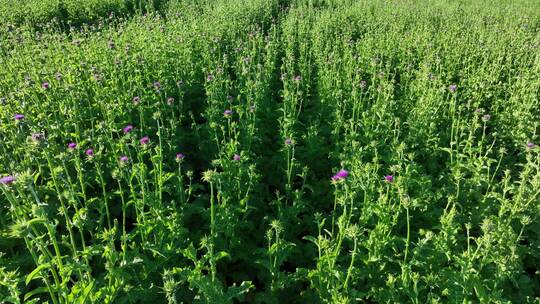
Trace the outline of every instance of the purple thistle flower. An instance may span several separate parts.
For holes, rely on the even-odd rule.
[[[127,156],[122,156],[119,158],[120,162],[125,163],[127,163],[129,159]]]
[[[73,142],[71,142],[68,144],[68,148],[72,150],[76,148],[77,146],[77,144]]]
[[[0,184],[7,185],[8,185],[14,182],[17,179],[13,176],[7,176],[0,178]]]
[[[124,134],[128,134],[129,133],[133,130],[133,126],[132,125],[128,125],[124,127],[123,130]]]
[[[235,154],[233,157],[233,160],[236,161],[240,161],[241,158],[239,154]]]
[[[223,115],[226,117],[230,117],[232,115],[233,111],[229,109],[228,109],[224,111]]]
[[[132,100],[133,104],[138,105],[140,102],[140,97],[138,96],[134,96]]]
[[[291,146],[293,143],[292,139],[288,138],[284,140],[286,141],[284,142],[286,146]]]
[[[44,139],[44,134],[42,133],[33,133],[32,132],[31,137],[34,142],[38,142]]]
[[[528,141],[526,145],[527,148],[531,149],[536,147],[536,144],[532,143],[534,142]]]
[[[94,153],[93,149],[87,149],[85,152],[86,155],[90,157],[91,157],[95,154]]]
[[[482,116],[482,121],[486,122],[490,120],[491,119],[491,115],[490,114],[486,114]]]
[[[24,119],[25,116],[21,114],[16,114],[15,113],[14,118],[16,121],[20,121]]]
[[[449,91],[453,93],[456,92],[457,88],[457,85],[455,84],[451,84],[448,88]]]
[[[42,88],[46,90],[50,88],[50,86],[48,82],[43,82],[42,84]]]
[[[158,90],[161,88],[161,83],[159,81],[155,81],[153,84],[153,85],[157,91]]]
[[[349,173],[349,172],[343,169],[342,169],[336,173],[331,179],[336,182],[339,181],[343,180],[348,177]]]
[[[176,160],[179,161],[183,160],[185,157],[186,156],[182,153],[177,153],[176,156]]]
[[[384,178],[386,182],[391,183],[394,181],[394,176],[392,175],[386,175]]]
[[[343,169],[341,169],[336,175],[342,178],[344,178],[348,177],[348,173],[349,175],[348,171],[347,171]]]
[[[167,103],[170,107],[171,104],[172,106],[174,102],[174,98],[173,97],[169,97],[168,99],[167,97]]]
[[[149,143],[150,140],[148,136],[145,136],[140,139],[140,143],[141,145],[145,145]]]
[[[210,72],[207,76],[206,80],[209,82],[210,82],[215,79],[214,78],[214,77]]]

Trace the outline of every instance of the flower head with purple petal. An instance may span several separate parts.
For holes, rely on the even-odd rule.
[[[121,163],[127,163],[129,159],[127,156],[121,156],[119,159]]]
[[[385,181],[389,183],[392,183],[394,180],[394,176],[392,175],[386,175],[384,178]]]
[[[173,97],[169,97],[168,99],[167,97],[167,103],[170,107],[171,104],[172,106],[174,102],[174,98]]]
[[[233,111],[229,109],[228,109],[224,111],[223,115],[226,117],[230,117],[233,113]]]
[[[50,88],[50,86],[48,82],[43,82],[41,86],[42,86],[42,88],[46,90]]]
[[[138,105],[140,102],[140,97],[138,96],[134,96],[132,100],[133,104]]]
[[[348,177],[349,173],[347,170],[341,169],[333,176],[332,176],[331,180],[336,182],[339,181],[346,179]]]
[[[86,155],[90,157],[94,156],[94,152],[93,149],[87,149],[85,152]]]
[[[235,154],[233,157],[233,160],[236,161],[240,161],[241,157],[239,154]]]
[[[455,93],[457,90],[457,85],[455,84],[451,84],[450,86],[449,84],[448,90],[453,93]]]
[[[0,184],[7,185],[11,184],[16,181],[16,178],[14,176],[8,175],[10,176],[7,176],[0,178]]]
[[[14,118],[16,121],[21,121],[23,120],[25,116],[21,114],[16,114],[15,113]]]
[[[77,146],[77,144],[73,142],[71,142],[68,144],[68,148],[72,150],[76,148]]]
[[[140,144],[142,145],[146,145],[148,144],[150,140],[148,136],[145,136],[140,139]]]
[[[286,146],[291,146],[293,144],[293,140],[290,138],[286,138],[284,142]]]
[[[124,134],[128,134],[129,133],[133,130],[133,126],[132,125],[128,125],[124,127],[123,130]]]
[[[536,147],[536,144],[530,141],[529,140],[526,144],[526,146],[528,149],[532,149]]]
[[[185,157],[186,156],[182,153],[177,153],[176,156],[176,161],[178,162],[182,161]]]

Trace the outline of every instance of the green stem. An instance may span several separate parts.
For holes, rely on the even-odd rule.
[[[211,238],[210,242],[211,242],[210,246],[211,264],[211,270],[212,282],[216,281],[215,280],[216,271],[214,261],[214,255],[213,250],[215,238],[215,216],[214,195],[214,191],[213,180],[212,182],[211,180],[210,185],[211,194],[210,192],[211,213]]]
[[[354,264],[356,254],[357,246],[357,240],[358,239],[354,238],[354,244],[351,261],[349,266],[346,278],[343,286],[345,290],[347,289],[349,280],[350,279]]]
[[[49,155],[46,152],[46,156],[49,167],[51,171],[51,175],[55,189],[58,194],[58,196],[61,206],[62,212],[64,216],[66,223],[66,227],[69,233],[70,240],[73,252],[74,258],[77,256],[77,249],[75,244],[73,232],[71,228],[71,222],[68,216],[68,212],[60,191],[56,177]],[[56,253],[59,254],[59,252]],[[61,261],[58,262],[61,263]],[[57,249],[56,247],[55,250]]]
[[[111,229],[112,225],[111,226],[111,221],[108,203],[107,196],[107,194],[105,186],[105,180],[104,180],[102,172],[101,167],[97,161],[96,165],[98,176],[99,177],[101,186],[104,203],[106,211],[106,213],[108,228]]]
[[[407,228],[407,236],[405,252],[404,257],[404,263],[406,263],[408,255],[409,246],[410,240],[410,222],[409,209],[407,206],[406,210]]]

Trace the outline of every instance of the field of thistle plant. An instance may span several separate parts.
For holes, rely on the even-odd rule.
[[[0,279],[0,303],[270,303],[540,303],[540,127],[540,2],[535,0],[497,0],[489,3],[479,0],[177,0],[1,1],[0,6]]]
[[[57,29],[67,28],[71,26],[80,26],[86,23],[95,22],[102,23],[106,18],[111,19],[118,16],[124,16],[139,13],[153,12],[158,11],[166,7],[167,0],[57,0],[0,0],[0,25],[6,27],[20,26],[24,24],[43,30],[44,27],[54,27]]]

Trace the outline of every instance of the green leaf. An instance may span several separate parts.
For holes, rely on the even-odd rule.
[[[231,300],[235,298],[239,298],[242,294],[247,293],[250,289],[254,287],[254,286],[251,281],[243,281],[240,286],[236,286],[234,285],[228,288],[227,293],[226,291],[227,296],[227,300],[231,301]]]
[[[82,303],[86,303],[86,300],[88,297],[93,288],[94,282],[96,281],[91,281],[90,284],[89,284],[84,288],[82,298]]]
[[[229,254],[228,253],[224,251],[221,251],[219,252],[214,255],[215,261],[217,261],[223,258],[228,257],[229,257]]]
[[[304,236],[303,239],[311,242],[318,246],[318,239],[312,236],[311,236],[307,235],[309,236]]]
[[[30,281],[39,277],[35,277],[40,273],[40,271],[50,267],[50,265],[49,263],[45,263],[40,265],[29,274],[27,276],[25,280],[26,285],[28,285]]]
[[[40,175],[40,172],[36,172],[34,175],[34,184],[37,184],[37,181]]]
[[[37,294],[42,293],[47,293],[49,291],[47,287],[39,287],[29,292],[24,295],[24,299],[23,299],[25,302],[31,297]]]
[[[32,226],[30,225],[37,224],[46,223],[47,221],[46,219],[42,218],[35,218],[33,219],[32,219],[26,222],[27,226]]]
[[[182,252],[186,258],[190,259],[191,261],[196,262],[197,260],[196,254],[196,250],[192,243],[191,242],[187,249],[182,250]]]

